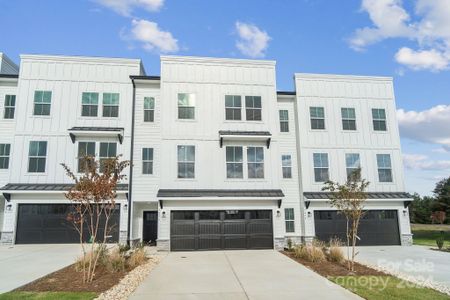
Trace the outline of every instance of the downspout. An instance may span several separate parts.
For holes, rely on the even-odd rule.
[[[132,191],[133,169],[134,146],[135,117],[136,87],[136,86],[133,78],[131,78],[132,83],[133,87],[132,104],[132,113],[131,136],[130,159],[130,174],[129,178],[128,199],[128,211],[127,234],[127,245],[130,245],[131,237],[131,226],[132,208],[133,210],[132,203]]]

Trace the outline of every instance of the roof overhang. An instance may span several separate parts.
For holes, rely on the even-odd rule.
[[[124,128],[114,127],[73,127],[68,129],[69,135],[73,144],[78,138],[89,137],[108,137],[117,138],[120,144],[122,144],[124,135]]]
[[[157,195],[157,199],[170,200],[205,200],[203,199],[212,200],[278,200],[284,198],[284,193],[279,189],[251,189],[239,190],[231,189],[233,190],[219,189],[159,189]]]
[[[366,195],[368,201],[402,201],[411,200],[412,196],[405,192],[367,192]],[[334,197],[332,192],[303,192],[303,196],[309,200],[315,201],[328,201]]]
[[[219,131],[219,135],[220,147],[222,147],[224,141],[254,141],[265,142],[268,149],[270,146],[271,138],[272,136],[270,132],[266,131]]]
[[[63,184],[59,183],[51,184],[45,184],[13,183],[9,183],[4,186],[0,188],[0,193],[3,193],[3,195],[8,202],[11,198],[11,194],[26,194],[39,193],[60,194],[66,192],[75,185],[73,184]],[[120,194],[124,194],[128,193],[128,184],[118,184],[116,193]]]

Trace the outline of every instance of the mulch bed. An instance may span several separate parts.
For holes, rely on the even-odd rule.
[[[300,263],[319,274],[325,277],[332,276],[359,276],[363,275],[384,276],[388,276],[388,274],[382,272],[371,268],[361,264],[355,262],[354,271],[349,271],[347,268],[346,263],[340,264],[328,261],[315,263],[304,260],[305,259],[296,258],[292,252],[282,251],[283,254]]]

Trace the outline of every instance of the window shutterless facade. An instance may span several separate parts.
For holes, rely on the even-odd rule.
[[[33,114],[36,116],[46,116],[50,115],[51,105],[52,92],[50,91],[35,91],[34,96],[34,105]]]
[[[248,178],[264,178],[264,148],[262,147],[248,147],[247,150],[247,156],[248,174]]]
[[[103,114],[102,112],[103,117],[118,117],[119,113],[119,93],[103,93]]]
[[[16,96],[17,95],[5,95],[4,108],[4,119],[14,119],[15,112]]]
[[[143,148],[142,151],[142,173],[145,174],[153,174],[153,148]]]
[[[322,107],[310,107],[310,115],[311,129],[317,129],[322,130],[320,129],[325,129],[325,119],[324,108]]]
[[[226,149],[226,160],[227,178],[243,178],[243,147],[237,146],[227,146]]]
[[[377,160],[378,172],[379,182],[393,182],[392,173],[391,158],[389,154],[377,154]]]
[[[324,182],[329,180],[329,169],[328,154],[326,153],[314,153],[313,156],[314,170],[315,182]]]
[[[29,148],[28,168],[28,172],[33,173],[44,173],[45,171],[46,160],[47,150],[47,142],[45,141],[30,141]]]
[[[0,144],[0,169],[8,169],[9,167],[10,148],[10,144]]]
[[[182,93],[178,93],[178,119],[193,120],[195,120],[195,111],[196,99],[195,94]]]
[[[385,109],[372,109],[372,113],[373,125],[374,131],[387,131],[386,116],[386,114]]]
[[[360,155],[357,153],[347,153],[345,157],[346,157],[346,169],[347,179],[349,179],[353,172],[354,172],[361,167],[360,164]]]
[[[294,209],[292,208],[285,208],[285,228],[287,233],[290,233],[295,232],[295,224],[294,213]]]
[[[113,142],[101,142],[100,145],[100,153],[99,158],[100,168],[100,172],[103,172],[106,165],[109,159],[114,158],[117,156],[117,143]]]
[[[85,117],[97,117],[98,115],[98,103],[99,95],[98,93],[90,92],[83,92],[82,95],[82,111],[81,115]]]
[[[155,101],[154,97],[145,97],[144,100],[144,122],[154,122],[154,117]]]
[[[246,110],[246,120],[249,121],[261,121],[262,119],[262,104],[261,97],[259,96],[245,96]]]
[[[79,142],[78,145],[78,172],[81,173],[85,171],[87,166],[88,161],[86,159],[87,156],[95,158],[95,142]]]
[[[279,111],[280,127],[280,131],[283,132],[289,132],[289,117],[288,110],[281,110]]]
[[[341,108],[342,126],[343,130],[356,130],[356,116],[355,109],[353,108]]]
[[[187,145],[180,145],[177,147],[178,161],[178,178],[195,178],[195,146]]]
[[[225,98],[225,114],[226,120],[241,120],[241,111],[242,109],[241,96],[237,95],[226,95]]]
[[[282,170],[283,178],[292,178],[292,164],[291,155],[282,155]]]

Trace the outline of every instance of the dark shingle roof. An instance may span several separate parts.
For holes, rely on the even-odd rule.
[[[271,133],[267,131],[227,131],[221,130],[220,132],[219,130],[219,135],[235,135],[240,136],[238,135],[245,136],[271,136]]]
[[[122,127],[73,127],[67,130],[72,131],[108,131],[113,132],[117,131],[122,131],[125,129]]]
[[[409,194],[405,192],[368,192],[367,195],[367,199],[408,199],[413,197]],[[327,192],[304,192],[303,195],[308,199],[329,199],[333,197],[333,193]]]
[[[182,198],[191,197],[262,197],[260,198],[269,197],[285,197],[282,191],[278,189],[257,189],[235,190],[213,189],[160,189],[157,194],[157,197],[163,198],[166,197],[178,197]]]
[[[9,183],[4,186],[0,188],[0,190],[7,191],[65,191],[69,189],[75,185],[73,184],[38,184],[18,183]],[[128,184],[118,184],[117,186],[117,190],[122,191],[127,191],[128,189]]]

